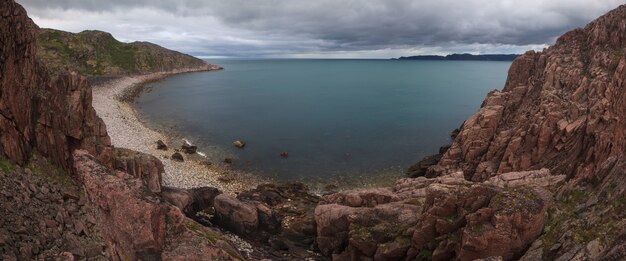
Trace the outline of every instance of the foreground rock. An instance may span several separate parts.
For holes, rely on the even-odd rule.
[[[112,171],[98,163],[91,155],[83,151],[76,151],[74,155],[75,168],[90,200],[96,210],[96,219],[114,259],[127,260],[153,260],[164,259],[205,260],[209,259],[232,260],[242,259],[235,247],[228,242],[219,231],[204,227],[192,220],[185,217],[180,209],[168,204],[162,203],[159,196],[148,191],[142,181],[131,176],[124,172]]]
[[[163,164],[156,157],[126,149],[114,148],[115,158],[114,168],[124,172],[136,178],[143,180],[144,182],[151,191],[156,193],[161,192],[162,175],[164,172]]]
[[[290,259],[319,258],[319,255],[315,253],[315,231],[314,208],[319,201],[319,197],[310,194],[307,187],[300,183],[279,185],[269,184],[259,185],[256,189],[240,193],[236,198],[226,195],[220,195],[214,198],[215,217],[213,221],[217,224],[257,243],[259,247],[280,260],[286,257]]]
[[[564,180],[565,176],[551,176],[547,170],[529,172],[509,173],[506,178],[480,183],[466,181],[461,172],[434,179],[419,178],[399,180],[393,188],[368,189],[342,192],[325,196],[322,203],[315,209],[315,221],[317,225],[317,244],[322,253],[336,260],[361,260],[371,258],[375,260],[411,260],[418,259],[449,260],[453,259],[466,260],[496,256],[500,256],[508,260],[522,255],[528,246],[541,234],[546,217],[551,195],[541,186],[552,185]]]

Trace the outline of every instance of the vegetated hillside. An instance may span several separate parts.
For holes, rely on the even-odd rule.
[[[167,49],[152,43],[144,42],[123,43],[115,39],[110,33],[99,31],[85,31],[78,33],[73,33],[51,29],[40,29],[37,38],[37,55],[40,60],[53,76],[58,75],[60,71],[67,69],[78,72],[87,76],[120,75],[155,72],[202,66],[205,62],[189,55]]]

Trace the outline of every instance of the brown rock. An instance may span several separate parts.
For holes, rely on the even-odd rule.
[[[172,153],[171,159],[175,161],[183,162],[184,160],[183,155],[177,152],[173,154]]]
[[[215,208],[217,223],[238,234],[244,234],[255,231],[258,227],[259,223],[257,209],[255,205],[253,204],[243,202],[235,198],[225,195],[218,195],[214,200],[214,208]]]
[[[421,178],[400,180],[395,187],[388,189],[365,189],[342,192],[325,196],[315,211],[315,221],[317,225],[317,244],[323,254],[329,256],[335,254],[349,259],[373,258],[377,260],[393,260],[412,259],[423,253],[432,253],[432,259],[445,260],[452,259],[469,260],[494,256],[502,256],[507,260],[523,252],[542,232],[548,205],[534,189],[528,187],[540,186],[549,173],[524,172],[507,174],[506,177],[515,177],[494,185],[467,182],[461,173],[431,179]]]
[[[168,148],[166,144],[161,140],[159,140],[155,143],[157,143],[157,149],[160,150],[167,150]]]
[[[246,143],[244,141],[238,140],[236,141],[234,141],[233,144],[235,147],[240,148],[240,149],[245,147]]]
[[[35,41],[38,28],[27,16],[23,8],[12,1],[3,1],[0,5],[1,12],[5,14],[0,24],[0,34],[2,38],[0,49],[0,88],[2,92],[0,98],[0,147],[3,153],[12,163],[25,164],[34,146],[41,153],[66,170],[71,170],[71,152],[79,148],[87,150],[109,167],[112,163],[112,149],[104,124],[91,105],[91,88],[84,77],[73,74],[60,75],[53,83],[36,61],[36,48]]]
[[[133,260],[170,259],[178,260],[183,259],[193,260],[216,259],[235,260],[241,258],[233,246],[222,239],[221,233],[214,231],[210,231],[184,216],[180,209],[166,203],[162,203],[160,198],[149,190],[141,181],[121,172],[114,173],[104,166],[100,165],[93,157],[83,150],[74,152],[75,172],[79,174],[93,207],[98,209],[97,224],[101,230],[106,241],[112,256],[123,256]]]
[[[162,162],[154,156],[122,148],[114,148],[115,158],[115,169],[125,172],[144,181],[152,192],[159,193],[161,189],[162,176],[165,171]]]

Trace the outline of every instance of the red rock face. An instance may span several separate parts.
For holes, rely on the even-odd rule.
[[[108,166],[112,165],[112,150],[105,126],[91,105],[91,89],[85,78],[74,74],[61,75],[53,84],[49,80],[46,72],[37,64],[35,53],[36,25],[28,18],[24,9],[12,1],[1,1],[0,6],[1,19],[0,23],[0,150],[12,163],[25,164],[32,150],[36,149],[55,163],[67,170],[71,170],[72,151],[79,148],[87,150]]]
[[[590,174],[605,160],[611,156],[622,156],[626,150],[625,128],[626,122],[626,4],[593,21],[583,29],[573,30],[560,37],[555,45],[539,53],[531,51],[516,59],[511,66],[506,84],[502,91],[493,91],[487,96],[480,110],[466,121],[452,145],[437,166],[431,167],[433,172],[446,173],[461,168],[468,179],[476,181],[486,180],[491,176],[502,173],[547,167],[554,173],[583,177]]]

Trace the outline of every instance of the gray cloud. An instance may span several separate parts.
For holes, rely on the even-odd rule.
[[[530,48],[540,48],[553,42],[555,37],[573,28],[582,26],[596,17],[621,4],[623,0],[504,0],[500,1],[478,0],[371,0],[367,1],[351,0],[268,0],[260,1],[238,0],[132,0],[18,0],[41,26],[76,31],[93,28],[112,32],[116,36],[125,40],[149,40],[166,46],[198,55],[249,56],[273,56],[290,55],[303,56],[319,54],[357,54],[365,57],[369,51],[371,56],[422,53],[428,51],[442,53],[456,51],[477,52],[489,52],[520,51]]]

